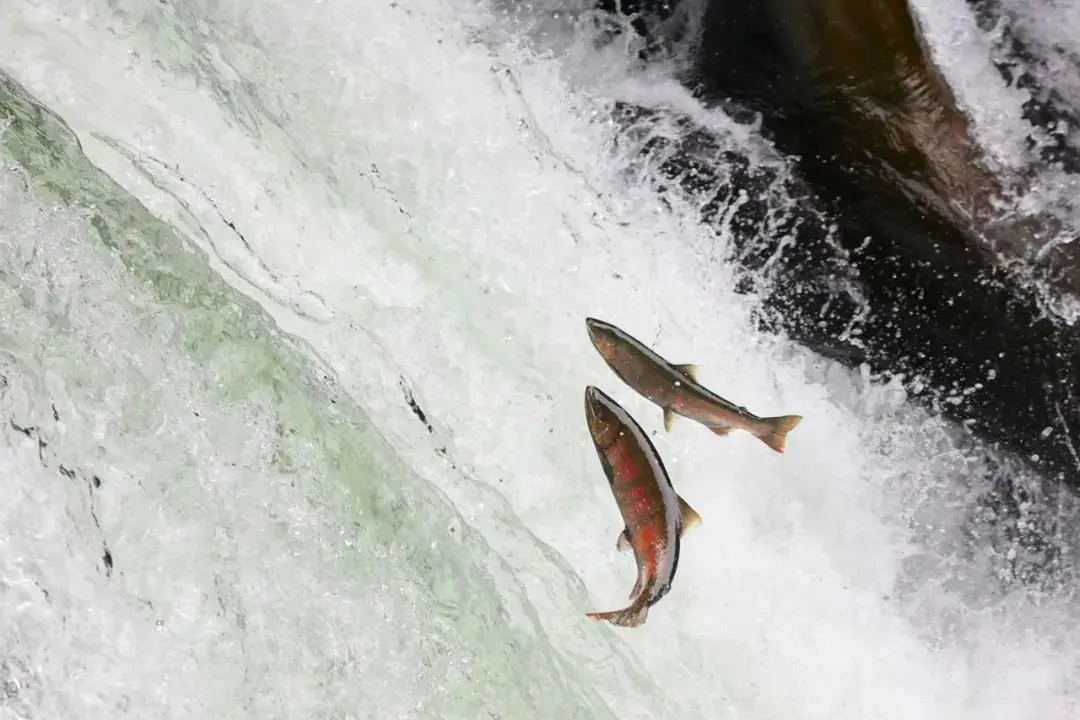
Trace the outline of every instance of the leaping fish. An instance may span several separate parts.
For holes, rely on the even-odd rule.
[[[588,426],[598,455],[625,524],[615,546],[621,550],[633,549],[639,575],[630,594],[631,604],[621,610],[585,613],[592,619],[605,620],[622,627],[637,627],[645,622],[649,609],[669,592],[678,565],[681,537],[686,530],[700,523],[702,518],[675,492],[660,456],[643,430],[624,408],[596,387],[586,386],[585,407]]]
[[[759,417],[743,407],[737,406],[698,383],[696,366],[689,364],[672,364],[620,328],[598,319],[587,318],[586,323],[593,345],[611,368],[627,385],[662,409],[665,430],[669,431],[675,414],[697,421],[722,437],[734,429],[742,429],[757,437],[776,452],[784,452],[787,434],[803,419],[798,415]]]

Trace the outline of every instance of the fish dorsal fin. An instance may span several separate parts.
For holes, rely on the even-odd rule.
[[[663,421],[664,427],[666,432],[670,432],[671,428],[674,418],[674,413],[669,409],[663,409]]]
[[[698,525],[703,521],[695,510],[680,496],[679,501],[681,524],[681,529],[680,534],[684,534],[689,530]]]
[[[696,365],[689,363],[685,364],[678,364],[672,365],[675,369],[693,381],[698,382],[697,374],[698,370]]]
[[[631,549],[632,547],[630,539],[630,534],[629,527],[627,527],[619,534],[616,544],[616,549],[621,552],[625,552]]]

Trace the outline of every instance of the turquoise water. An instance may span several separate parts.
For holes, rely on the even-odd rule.
[[[906,407],[901,396],[750,331],[751,300],[731,292],[731,271],[701,249],[726,242],[620,175],[595,89],[568,86],[558,64],[508,43],[485,16],[437,4],[52,2],[12,2],[0,38],[0,304],[0,397],[5,495],[0,526],[0,707],[10,717],[641,718],[960,718],[1067,717],[1078,696],[1069,597],[1001,594],[994,560],[954,552],[965,525],[958,503],[980,464],[945,427]],[[592,623],[582,613],[622,603],[634,577],[629,559],[613,549],[620,522],[583,424],[582,393],[587,382],[611,392],[652,433],[680,491],[705,519],[686,541],[674,590],[635,633]],[[660,413],[620,385],[588,344],[584,316],[609,318],[678,361],[698,363],[703,382],[763,413],[805,415],[782,457],[746,435],[720,440],[689,422],[660,433]]]

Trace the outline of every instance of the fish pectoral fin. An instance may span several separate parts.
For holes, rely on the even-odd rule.
[[[669,409],[663,409],[663,421],[664,427],[666,432],[670,432],[673,421],[675,416],[673,412]]]
[[[616,544],[616,549],[621,552],[625,552],[631,549],[632,547],[630,539],[630,531],[628,526],[619,534]]]
[[[674,364],[673,367],[678,371],[693,381],[698,382],[697,374],[698,372],[696,365],[687,363],[689,364]]]
[[[684,535],[687,531],[700,524],[703,521],[696,511],[680,496],[679,501],[681,524],[680,535]]]

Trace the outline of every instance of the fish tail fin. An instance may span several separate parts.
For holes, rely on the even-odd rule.
[[[757,436],[773,450],[779,453],[784,453],[787,434],[798,425],[803,417],[798,415],[783,416],[762,418],[762,426],[767,430]]]
[[[586,616],[595,620],[605,620],[615,625],[622,627],[637,627],[643,624],[646,620],[649,608],[647,604],[640,602],[635,602],[629,606],[619,610],[600,612],[592,612],[586,613]]]

